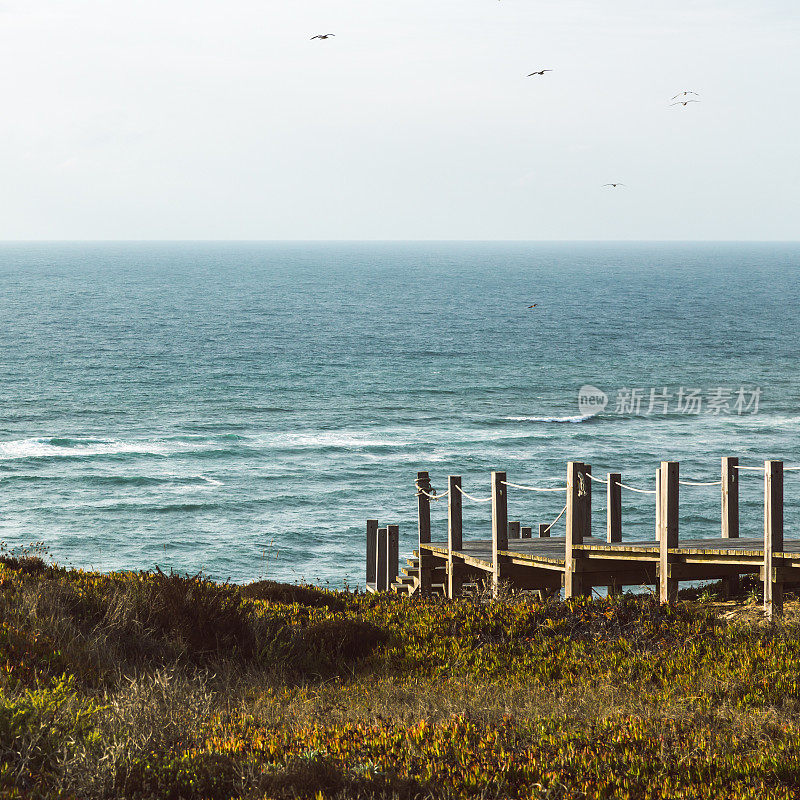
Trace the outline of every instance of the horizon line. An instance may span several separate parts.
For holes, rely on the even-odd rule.
[[[0,239],[0,245],[39,244],[363,244],[395,243],[422,244],[556,244],[800,244],[800,239],[544,239],[438,239],[434,238],[414,239],[369,238],[359,239],[259,239],[253,238],[231,239],[152,239],[99,238],[95,239]]]

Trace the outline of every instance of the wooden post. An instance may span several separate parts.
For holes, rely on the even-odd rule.
[[[378,528],[377,533],[377,564],[376,591],[380,592],[388,590],[387,579],[388,551],[388,543],[387,528]]]
[[[432,589],[432,557],[430,553],[423,549],[423,545],[431,543],[430,499],[424,492],[431,494],[431,485],[428,471],[421,471],[417,473],[418,523],[418,537],[419,547],[418,551],[419,579],[420,583],[419,590],[421,595],[431,594]]]
[[[532,539],[532,527],[525,526],[521,526],[520,531],[520,535],[522,539]]]
[[[494,596],[498,594],[506,560],[505,556],[500,556],[500,552],[508,549],[507,487],[505,484],[506,480],[506,472],[491,472],[492,520],[492,541],[493,575],[492,590]]]
[[[673,603],[677,600],[678,580],[670,577],[670,565],[674,560],[674,556],[668,551],[678,547],[679,529],[679,462],[662,462],[661,468],[660,491],[661,500],[660,505],[661,516],[660,557],[660,567],[659,596],[662,603]]]
[[[606,489],[607,499],[607,543],[621,543],[622,510],[621,505],[621,473],[611,473],[607,474],[607,485]],[[606,587],[609,596],[622,594],[622,586],[614,584]]]
[[[764,546],[764,609],[767,619],[771,621],[783,614],[783,586],[776,572],[774,553],[783,551],[783,461],[769,460],[765,462],[765,495],[764,518],[765,537]]]
[[[721,538],[739,538],[739,482],[738,457],[723,457],[721,461]],[[730,597],[738,593],[740,586],[739,575],[733,575],[723,578],[723,585],[726,597]]]
[[[377,540],[378,520],[374,519],[368,519],[366,525],[366,586],[375,585],[377,576]]]
[[[581,462],[569,462],[567,473],[566,534],[565,557],[565,595],[567,599],[581,595],[590,596],[591,588],[584,585],[580,568],[581,552],[574,549],[575,545],[581,545],[589,527],[590,508],[589,504],[590,496],[587,486],[590,482],[585,473],[585,465]]]
[[[448,481],[448,582],[447,591],[448,597],[452,598],[461,594],[463,583],[463,564],[460,559],[454,560],[453,553],[462,549],[463,541],[462,516],[461,476],[450,475]]]
[[[661,488],[661,476],[662,478],[661,468],[659,467],[656,471],[655,490],[655,537],[656,541],[660,541],[663,522],[661,510],[661,499],[662,495]]]
[[[399,525],[387,525],[387,591],[396,580],[399,574]]]
[[[610,543],[621,542],[622,538],[622,518],[621,495],[621,473],[607,473],[607,541]]]
[[[549,538],[551,535],[551,523],[539,523],[539,538]]]
[[[508,521],[508,539],[521,539],[521,523],[518,521]]]
[[[587,504],[588,510],[585,533],[584,536],[592,536],[592,517],[591,513],[592,503],[592,486],[593,482],[590,478],[586,478],[585,481],[587,496]],[[584,473],[587,475],[591,475],[591,465],[584,463]]]

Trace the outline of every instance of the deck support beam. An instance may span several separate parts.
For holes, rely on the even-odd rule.
[[[678,579],[671,577],[669,566],[675,562],[675,556],[668,551],[678,547],[679,533],[679,462],[666,461],[661,463],[660,492],[660,502],[659,506],[660,518],[659,598],[661,603],[673,604],[677,600],[678,584]]]
[[[781,552],[784,546],[783,515],[783,461],[769,460],[765,462],[764,477],[764,491],[765,495],[764,514],[764,570],[763,574],[764,600],[764,610],[766,618],[771,621],[783,614],[783,587],[774,557],[775,552]]]

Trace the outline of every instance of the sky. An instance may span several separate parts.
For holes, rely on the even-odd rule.
[[[5,240],[459,240],[797,240],[800,236],[800,9],[796,0],[401,0],[141,0],[0,0],[0,239]],[[696,90],[701,103],[670,107],[673,94]],[[527,73],[544,67],[554,71],[529,79]],[[334,39],[310,40],[317,33],[335,33]]]

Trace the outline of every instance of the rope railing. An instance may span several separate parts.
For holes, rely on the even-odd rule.
[[[751,466],[737,465],[734,469],[751,471],[764,473],[765,467],[755,467]],[[800,466],[784,466],[783,471],[785,472],[796,471],[800,471]]]
[[[721,485],[722,481],[720,480],[704,482],[699,481],[683,480],[679,480],[680,485],[695,486],[712,486]]]
[[[444,498],[449,495],[449,490],[443,493],[439,494],[438,493],[432,494],[429,493],[420,487],[418,483],[415,484],[417,491],[417,496],[422,495],[427,497],[432,500],[439,500]]]
[[[628,490],[638,493],[645,494],[657,494],[656,490],[649,490],[639,489],[623,483],[621,482],[617,482],[617,485]]]
[[[566,504],[556,518],[544,530],[545,533],[549,533],[551,529],[558,521],[563,515],[567,508]]]
[[[474,502],[484,503],[485,502],[490,502],[492,499],[491,495],[487,498],[478,498],[470,494],[463,490],[460,486],[455,486],[461,494]]]
[[[528,486],[502,481],[503,484],[509,487],[515,488],[528,491],[539,492],[560,492],[566,490],[566,486],[553,488],[536,487]]]
[[[630,486],[619,481],[614,484],[624,488],[636,492],[646,494],[656,494],[655,490],[645,490]],[[590,473],[586,473],[583,473],[593,481],[600,483],[607,486],[609,481],[594,476]]]

